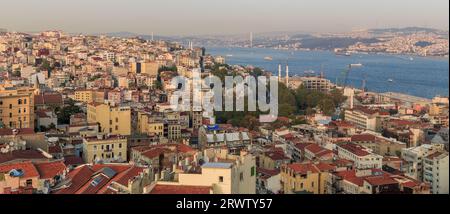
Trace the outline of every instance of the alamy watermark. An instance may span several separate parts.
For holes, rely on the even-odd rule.
[[[258,110],[262,112],[266,112],[266,114],[260,114],[259,121],[265,123],[276,121],[278,116],[278,77],[272,77],[261,76],[255,77],[250,75],[245,77],[239,76],[225,76],[225,86],[218,76],[210,75],[202,79],[201,74],[199,69],[193,69],[192,78],[181,76],[174,77],[171,82],[171,86],[176,89],[170,97],[171,108],[176,111],[204,111],[212,114],[215,111],[245,111],[245,97],[247,97],[247,111],[254,112]]]

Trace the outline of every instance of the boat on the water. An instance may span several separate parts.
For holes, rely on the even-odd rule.
[[[391,82],[395,81],[394,80],[390,78],[386,81]]]
[[[273,58],[269,56],[267,56],[263,58],[265,59],[263,60],[272,61],[273,59]]]
[[[228,57],[232,57],[234,55],[230,54],[225,55]]]

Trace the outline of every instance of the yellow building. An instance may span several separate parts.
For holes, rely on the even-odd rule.
[[[139,62],[135,63],[131,63],[131,72],[133,73],[137,73],[148,74],[152,76],[157,76],[160,65],[156,62]]]
[[[296,163],[292,164],[286,164],[281,167],[281,179],[283,190],[285,194],[303,193],[312,194],[328,194],[327,181],[330,175],[330,171],[334,170],[334,167],[330,165],[322,163],[317,164],[307,163]]]
[[[11,128],[34,128],[34,89],[25,87],[24,88],[6,87],[0,86],[0,127]]]
[[[94,102],[94,94],[93,90],[78,90],[74,92],[76,93],[75,94],[74,99],[81,102],[88,103]]]
[[[93,102],[102,103],[106,100],[105,99],[107,92],[103,90],[92,90],[85,89],[81,90],[76,90],[73,98],[74,100],[86,103],[91,103]]]
[[[89,123],[99,123],[99,132],[101,133],[117,135],[131,135],[131,108],[128,106],[112,106],[108,104],[98,103],[91,103],[87,105],[87,118]]]
[[[144,112],[138,112],[138,129],[139,133],[151,135],[154,134],[161,137],[164,135],[164,124],[161,118],[157,116]]]
[[[87,163],[91,163],[101,161],[105,163],[112,162],[127,162],[127,140],[124,136],[109,135],[111,136],[105,135],[99,135],[95,137],[87,137],[83,139],[83,160]]]

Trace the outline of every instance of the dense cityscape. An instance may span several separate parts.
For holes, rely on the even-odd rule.
[[[4,29],[0,34],[0,194],[297,194],[448,194],[449,97],[438,96],[430,99],[393,92],[378,93],[345,85],[348,73],[344,73],[340,82],[333,83],[322,75],[289,76],[289,65],[280,65],[277,71],[267,71],[259,67],[227,64],[225,56],[209,55],[207,49],[195,46],[193,42],[149,38],[72,34],[59,31],[47,31],[36,33],[10,32]],[[192,79],[194,71],[200,71],[203,78],[214,74],[222,79],[226,76],[278,76],[279,114],[275,123],[265,123],[258,121],[259,112],[207,112],[202,109],[179,111],[174,109],[169,100],[178,88],[170,83],[173,77],[180,76]],[[427,56],[448,56],[448,38],[431,34],[396,35],[374,43],[357,43],[344,48],[332,47],[335,52],[381,52]],[[201,97],[211,92],[213,87],[202,84]],[[257,47],[258,43],[252,41],[251,47]]]

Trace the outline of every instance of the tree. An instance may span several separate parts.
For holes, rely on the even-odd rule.
[[[58,122],[60,124],[69,124],[70,122],[70,116],[77,113],[82,113],[82,109],[81,111],[80,107],[76,106],[74,101],[73,100],[69,100],[66,106],[65,106],[57,112]]]

